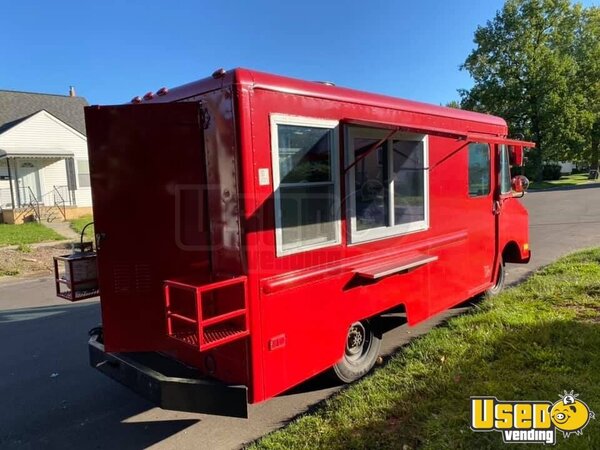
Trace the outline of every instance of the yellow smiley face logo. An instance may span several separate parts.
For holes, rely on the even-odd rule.
[[[562,399],[553,404],[550,412],[550,416],[553,423],[558,430],[562,431],[566,438],[571,433],[581,434],[583,428],[587,425],[591,418],[594,418],[594,414],[585,403],[575,398],[578,395],[566,392]]]

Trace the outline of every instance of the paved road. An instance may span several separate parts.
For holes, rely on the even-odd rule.
[[[99,303],[93,300],[75,304],[66,304],[54,298],[50,279],[0,285],[0,449],[58,448],[62,449],[105,448],[134,449],[149,447],[160,449],[224,449],[235,448],[280,426],[287,420],[340,388],[324,377],[318,377],[286,394],[250,408],[250,420],[164,411],[153,406],[87,366],[87,330],[100,323]],[[575,249],[600,245],[600,185],[578,189],[529,193],[524,200],[531,213],[531,242],[533,257],[529,266],[510,266],[509,283],[527,275],[531,270]],[[450,315],[464,311],[466,307],[459,307],[442,316],[410,330],[404,324],[385,334],[384,341],[385,351],[389,353]]]

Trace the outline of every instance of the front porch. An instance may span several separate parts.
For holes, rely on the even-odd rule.
[[[23,151],[0,150],[0,223],[17,224],[30,221],[46,222],[61,221],[67,220],[91,213],[91,207],[79,208],[76,202],[75,188],[76,184],[73,154],[69,152],[47,152],[42,155],[35,153],[28,154]]]
[[[20,224],[33,221],[44,222],[68,221],[93,214],[92,207],[66,206],[60,209],[57,204],[56,206],[39,206],[39,209],[33,209],[29,207],[10,209],[0,209],[0,223],[11,224]]]

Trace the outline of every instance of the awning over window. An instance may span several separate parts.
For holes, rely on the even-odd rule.
[[[469,133],[466,137],[467,140],[471,142],[480,142],[502,144],[507,145],[511,145],[522,146],[528,148],[535,148],[536,144],[533,142],[497,137],[489,136],[489,135]]]
[[[511,145],[518,145],[528,148],[533,148],[537,145],[533,142],[523,141],[496,136],[488,134],[482,134],[456,131],[456,130],[424,125],[415,125],[411,123],[401,124],[403,123],[393,123],[377,122],[358,119],[347,118],[342,120],[342,124],[362,126],[400,131],[427,134],[464,140],[471,142],[481,142]]]
[[[57,148],[32,148],[26,147],[22,148],[12,147],[14,148],[5,147],[0,149],[0,159],[9,158],[70,158],[74,157],[74,153],[68,150]]]
[[[420,126],[410,123],[403,124],[401,123],[387,123],[383,122],[358,119],[347,118],[340,121],[344,124],[349,125],[353,125],[392,130],[410,132],[415,133],[436,135],[444,137],[457,138],[466,138],[466,134],[458,132],[454,130],[431,126]]]

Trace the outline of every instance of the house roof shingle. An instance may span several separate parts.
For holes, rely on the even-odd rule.
[[[4,132],[16,125],[28,117],[42,110],[45,110],[68,125],[84,135],[86,134],[83,107],[88,105],[86,98],[47,94],[0,90],[0,133]]]

